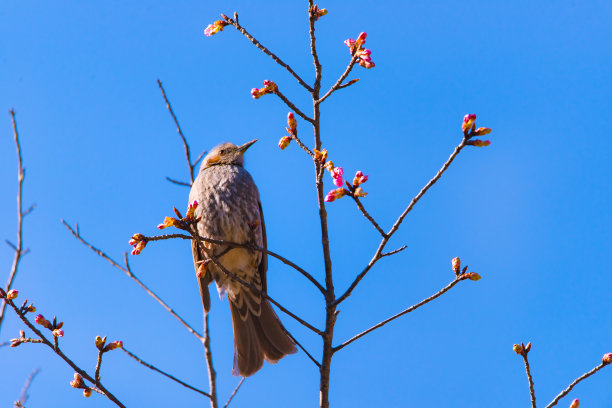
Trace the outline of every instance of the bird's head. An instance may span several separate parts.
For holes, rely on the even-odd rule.
[[[243,166],[244,162],[243,153],[258,140],[256,139],[239,146],[237,146],[229,142],[223,143],[213,148],[205,157],[202,164],[202,169],[210,167],[214,165],[226,164]]]

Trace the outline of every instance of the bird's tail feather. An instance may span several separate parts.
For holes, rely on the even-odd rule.
[[[285,331],[279,319],[267,299],[261,299],[261,316],[256,316],[251,313],[247,314],[246,319],[241,319],[240,311],[233,301],[229,300],[233,324],[235,348],[233,374],[245,377],[252,375],[262,367],[264,359],[271,363],[275,363],[288,354],[297,352],[295,344]]]

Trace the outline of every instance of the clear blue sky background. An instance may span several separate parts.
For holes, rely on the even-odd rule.
[[[484,279],[462,283],[438,300],[347,347],[336,355],[332,366],[331,399],[334,407],[517,407],[530,405],[522,360],[512,352],[512,343],[532,341],[531,360],[538,400],[543,407],[574,378],[599,363],[604,352],[612,352],[611,248],[612,208],[610,152],[612,148],[612,4],[595,1],[326,2],[329,13],[316,26],[325,90],[335,81],[350,59],[344,40],[366,30],[376,69],[356,68],[350,78],[362,78],[358,84],[334,94],[322,107],[322,138],[331,158],[351,176],[358,169],[370,175],[364,204],[387,230],[410,200],[434,174],[459,142],[462,115],[477,112],[479,125],[493,128],[491,147],[466,149],[432,191],[416,206],[388,247],[409,246],[402,254],[382,260],[341,308],[336,333],[336,344],[437,291],[453,279],[449,260],[457,255]],[[241,143],[258,138],[245,160],[259,187],[267,223],[269,248],[295,261],[322,281],[323,269],[312,165],[299,148],[278,149],[288,108],[276,97],[253,100],[248,91],[270,78],[306,112],[312,112],[307,93],[279,66],[231,28],[209,39],[202,30],[222,13],[239,12],[241,24],[310,82],[314,79],[308,42],[306,2],[196,1],[151,2],[5,1],[0,7],[0,165],[0,236],[15,240],[16,161],[8,108],[16,108],[27,174],[24,199],[38,208],[25,222],[24,239],[31,252],[25,258],[14,286],[44,314],[65,321],[64,351],[93,372],[96,354],[92,341],[97,334],[123,340],[127,349],[196,386],[208,388],[202,346],[139,287],[75,240],[60,223],[61,218],[80,225],[82,235],[120,260],[132,233],[156,234],[155,226],[175,207],[186,208],[188,190],[165,181],[165,176],[187,180],[183,150],[154,80],[161,78],[195,155],[225,140]],[[30,407],[108,407],[111,403],[96,395],[86,400],[68,385],[74,372],[42,345],[0,348],[0,406],[10,406],[33,368],[43,369],[31,388]],[[201,329],[202,314],[188,242],[151,243],[141,255],[130,259],[135,273],[192,324]],[[302,352],[265,369],[245,382],[232,407],[312,407],[318,404],[318,372]],[[206,399],[155,374],[116,351],[105,356],[102,380],[127,406],[209,406]],[[328,205],[336,288],[342,292],[370,258],[380,239],[348,198]],[[271,261],[268,276],[270,294],[317,326],[324,326],[323,300],[307,281],[282,263]],[[221,402],[226,400],[238,380],[231,375],[233,345],[227,304],[213,297],[212,338]],[[585,407],[612,407],[612,367],[576,387],[563,406],[577,396]],[[313,334],[283,315],[284,324],[320,359],[321,342]],[[0,340],[15,337],[23,325],[9,312]],[[0,261],[7,275],[14,252],[0,245]],[[300,119],[298,126],[302,138],[312,145],[311,129]]]

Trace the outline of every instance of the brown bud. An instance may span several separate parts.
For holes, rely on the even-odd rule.
[[[461,268],[461,262],[459,257],[456,257],[452,259],[452,268],[455,274],[458,275],[459,275]]]
[[[608,353],[603,356],[602,361],[603,364],[608,364],[612,363],[612,353]]]

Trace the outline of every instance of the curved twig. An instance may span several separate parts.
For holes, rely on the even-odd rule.
[[[545,408],[550,408],[556,405],[560,399],[566,396],[573,388],[576,385],[583,380],[591,376],[604,367],[610,364],[602,363],[582,375],[574,380],[571,384],[552,400]]]

